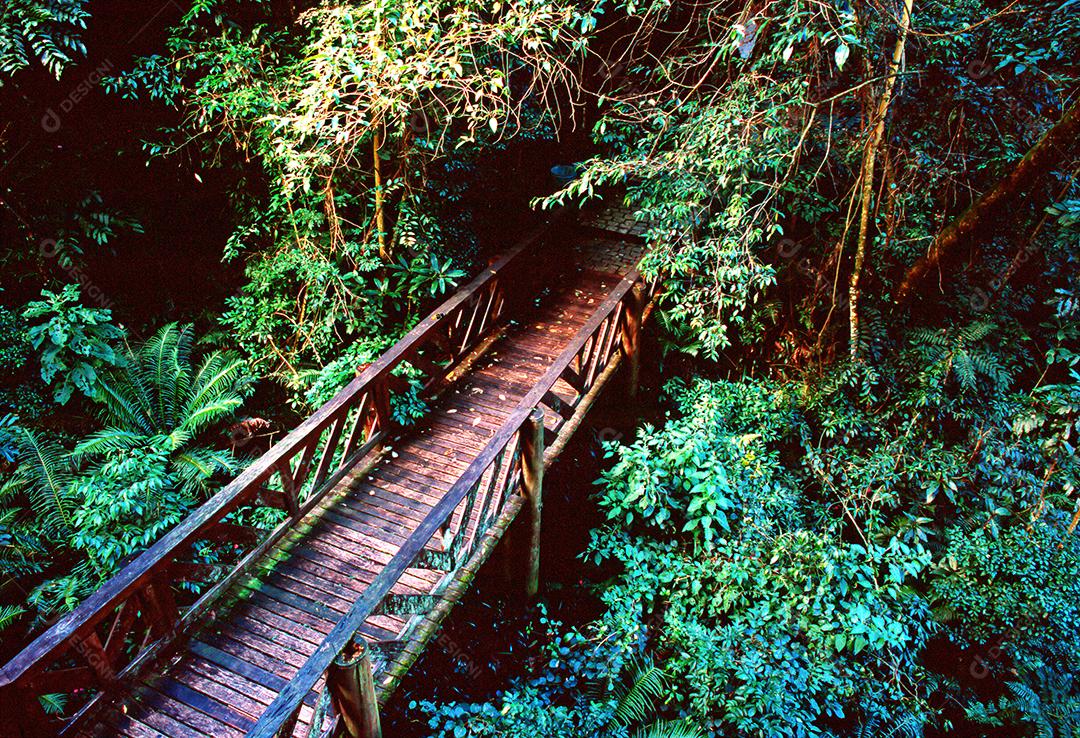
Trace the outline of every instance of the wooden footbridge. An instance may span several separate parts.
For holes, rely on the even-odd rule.
[[[418,324],[405,337],[202,506],[0,669],[0,730],[20,735],[225,736],[379,736],[378,703],[385,702],[520,510],[528,511],[530,524],[522,587],[536,593],[543,468],[553,461],[623,357],[629,357],[634,384],[639,331],[650,293],[635,269],[643,249],[627,219],[606,214],[587,224],[568,215],[512,249]],[[256,504],[275,504],[286,512],[286,521],[269,533],[243,525],[245,510]],[[40,697],[67,694],[72,715],[62,720],[45,715]],[[398,420],[405,401],[427,407],[421,419],[404,426]]]

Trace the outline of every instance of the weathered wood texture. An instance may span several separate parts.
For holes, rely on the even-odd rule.
[[[321,735],[338,721],[324,685],[326,670],[357,636],[369,644],[376,685],[383,694],[392,689],[522,504],[523,453],[534,440],[522,438],[530,416],[539,407],[551,437],[576,427],[575,410],[610,373],[632,328],[639,243],[615,235],[572,239],[560,256],[527,243],[462,289],[340,393],[173,531],[0,671],[5,721],[27,734],[46,734],[55,727],[35,713],[38,693],[93,689],[98,695],[64,730],[83,735],[166,736]],[[228,512],[257,499],[278,499],[290,519],[252,546],[233,545],[244,553],[194,606],[180,610],[172,597],[179,563],[193,544],[219,534],[229,541],[245,538],[222,521]],[[402,429],[391,422],[392,370],[406,360],[425,373],[428,412],[416,424]],[[561,263],[571,266],[524,295],[525,276]],[[7,721],[8,707],[18,712],[14,723]],[[457,377],[450,370],[472,361]],[[468,356],[481,345],[483,356]]]

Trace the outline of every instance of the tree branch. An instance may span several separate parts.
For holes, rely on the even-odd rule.
[[[908,301],[923,278],[950,256],[957,248],[968,244],[982,228],[991,222],[998,227],[1017,210],[1014,206],[1019,198],[1029,195],[1033,185],[1058,162],[1066,158],[1069,151],[1075,148],[1077,138],[1080,134],[1080,101],[1076,101],[1067,109],[1060,120],[1031,148],[1008,175],[980,197],[935,237],[928,250],[907,272],[896,293],[896,302],[902,306]]]

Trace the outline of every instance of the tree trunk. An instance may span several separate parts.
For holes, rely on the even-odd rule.
[[[380,154],[382,139],[380,131],[376,128],[373,137],[373,159],[375,194],[376,225],[379,254],[383,263],[389,263],[390,257],[387,241],[385,210],[385,202],[383,188],[382,168]]]
[[[1029,195],[1031,187],[1059,161],[1065,159],[1080,133],[1080,100],[1068,108],[1060,120],[1033,146],[1008,175],[980,197],[935,237],[926,255],[920,258],[907,272],[896,293],[897,304],[906,304],[920,282],[928,273],[936,268],[958,248],[969,244],[974,236],[990,221],[999,228],[1005,219],[1016,211],[1016,200]]]
[[[885,131],[887,117],[909,30],[913,0],[905,0],[903,14],[900,21],[900,32],[895,44],[888,75],[876,113],[876,119],[864,153],[861,175],[861,209],[857,245],[853,269],[849,282],[849,301],[850,333],[849,350],[852,361],[860,358],[860,330],[858,307],[861,275],[866,251],[870,216],[873,209],[873,194],[877,153]]]

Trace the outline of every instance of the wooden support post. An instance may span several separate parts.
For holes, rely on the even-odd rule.
[[[340,717],[344,732],[350,738],[382,738],[378,703],[374,683],[369,652],[363,637],[355,636],[351,653],[346,652],[338,656],[327,671],[326,683],[335,710]]]
[[[289,458],[283,458],[275,465],[280,479],[282,488],[283,502],[286,511],[294,521],[298,518],[300,505],[299,494],[294,480]]]
[[[545,442],[544,411],[540,408],[535,408],[522,427],[522,465],[523,491],[529,502],[529,512],[530,533],[528,548],[525,592],[528,597],[535,597],[539,590],[540,544],[542,500],[542,487],[544,468],[544,452]]]
[[[629,361],[628,384],[628,390],[631,397],[636,396],[638,390],[640,373],[640,351],[642,318],[647,299],[645,284],[638,282],[627,295],[625,322],[622,338],[623,350]]]
[[[281,738],[292,738],[295,733],[295,729],[300,717],[300,713],[305,703],[300,702],[290,716],[284,722],[276,734]]]

